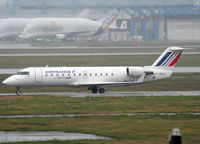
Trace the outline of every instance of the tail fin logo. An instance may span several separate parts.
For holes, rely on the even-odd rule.
[[[174,66],[177,62],[182,53],[182,51],[177,51],[179,52],[167,52],[163,57],[156,65],[157,66],[170,67]]]
[[[94,35],[96,35],[104,33],[109,27],[116,19],[120,12],[120,9],[114,9],[108,17],[106,17],[102,24],[102,25]]]

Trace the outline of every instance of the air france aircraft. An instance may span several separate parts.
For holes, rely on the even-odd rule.
[[[43,86],[45,87],[50,86],[54,87],[55,86],[84,87],[86,87],[94,93],[104,93],[104,88],[108,87],[117,86],[123,86],[139,84],[149,82],[157,81],[163,79],[168,78],[172,75],[174,67],[182,53],[183,48],[175,47],[168,47],[162,54],[151,66],[137,67],[132,66],[118,67],[32,67],[23,69],[3,81],[3,84],[14,86],[16,86],[16,94],[20,94],[20,87],[34,87],[32,86],[38,87]]]

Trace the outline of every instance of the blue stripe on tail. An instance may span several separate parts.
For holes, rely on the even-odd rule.
[[[169,55],[169,58],[161,65],[164,66],[165,66],[166,63],[169,62],[169,61],[174,55],[175,54],[177,53],[173,53],[173,55],[172,53],[170,57]]]
[[[168,57],[172,52],[168,52],[158,63],[156,66],[160,66]]]

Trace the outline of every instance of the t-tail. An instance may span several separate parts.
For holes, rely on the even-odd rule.
[[[109,30],[108,29],[111,25],[117,18],[120,12],[120,11],[119,7],[118,9],[114,9],[105,19],[101,20],[98,21],[102,23],[102,25],[101,26],[94,35],[99,35],[105,32],[107,31],[105,30]]]
[[[157,60],[153,63],[152,67],[167,69],[174,68],[180,57],[182,53],[183,49],[184,48],[176,47],[170,47],[166,49]]]

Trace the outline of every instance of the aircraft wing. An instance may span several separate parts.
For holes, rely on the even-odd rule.
[[[114,86],[112,85],[118,86],[127,85],[134,84],[134,82],[132,81],[130,82],[93,82],[79,83],[75,83],[74,85],[86,87],[93,86]]]
[[[73,32],[61,33],[65,35],[65,37],[72,37],[77,36],[75,37],[80,36],[82,36],[84,34],[90,33],[90,31],[83,31],[79,32]],[[60,34],[59,32],[58,34]]]

